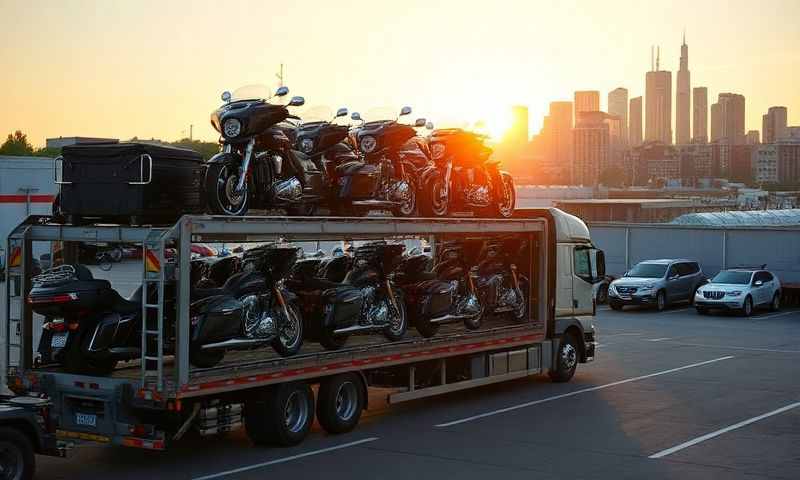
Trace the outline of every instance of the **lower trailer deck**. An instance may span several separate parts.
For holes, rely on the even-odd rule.
[[[532,323],[510,325],[501,319],[489,319],[484,328],[468,332],[461,323],[443,325],[437,335],[425,339],[412,327],[403,341],[387,342],[381,335],[356,335],[350,338],[345,348],[335,351],[328,351],[315,342],[309,341],[305,343],[300,353],[292,357],[280,357],[268,346],[246,351],[229,351],[221,363],[213,368],[191,368],[189,382],[179,389],[175,380],[175,359],[171,356],[165,357],[163,394],[168,398],[185,398],[242,389],[290,380],[308,379],[348,371],[385,367],[407,363],[507,348],[539,342],[545,338],[543,325]],[[121,364],[107,377],[68,375],[88,383],[108,379],[115,383],[129,383],[138,389],[141,378],[141,368],[139,359]],[[65,373],[59,367],[43,367],[29,371],[30,375],[39,376]]]

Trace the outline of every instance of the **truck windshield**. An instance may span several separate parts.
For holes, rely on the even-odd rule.
[[[631,269],[625,276],[629,277],[650,278],[662,278],[666,271],[668,265],[662,264],[640,263]]]
[[[712,283],[745,285],[750,284],[751,272],[734,271],[722,271],[715,276],[712,280]]]

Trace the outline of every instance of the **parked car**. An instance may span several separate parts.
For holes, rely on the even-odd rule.
[[[697,290],[694,300],[698,314],[705,314],[714,309],[734,310],[745,316],[750,316],[755,308],[764,307],[776,311],[780,308],[781,294],[781,285],[779,279],[771,272],[761,269],[730,269],[721,271],[706,285]]]
[[[609,288],[608,295],[610,307],[615,310],[620,310],[626,305],[642,305],[653,306],[659,311],[663,310],[672,303],[687,301],[691,304],[698,288],[705,283],[706,279],[698,263],[692,260],[680,259],[645,260],[635,266],[622,277],[612,282]]]

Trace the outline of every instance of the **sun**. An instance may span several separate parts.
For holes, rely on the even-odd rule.
[[[478,122],[478,129],[482,130],[489,135],[491,139],[498,142],[502,140],[512,125],[512,118],[510,108],[493,107],[483,114]]]

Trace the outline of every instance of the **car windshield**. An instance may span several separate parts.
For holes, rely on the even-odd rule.
[[[741,271],[721,271],[712,279],[712,283],[733,284],[741,285],[745,285],[750,284],[751,272]]]
[[[640,263],[631,269],[625,276],[628,277],[651,278],[662,278],[666,271],[668,265],[662,264]]]

